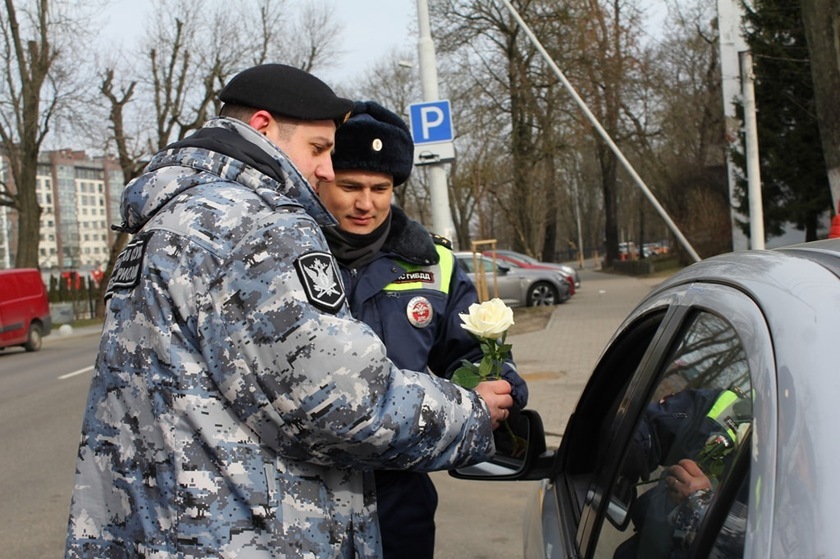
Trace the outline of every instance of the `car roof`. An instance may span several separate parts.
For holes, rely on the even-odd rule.
[[[825,240],[788,246],[776,249],[777,251],[786,253],[811,260],[819,264],[840,278],[840,239],[827,239]]]
[[[677,283],[685,283],[700,278],[711,282],[736,285],[747,291],[754,290],[771,285],[783,286],[800,278],[803,273],[814,274],[820,269],[840,279],[840,239],[827,240],[788,246],[770,250],[755,250],[734,252],[712,257],[694,264],[679,272],[660,285],[664,287]]]

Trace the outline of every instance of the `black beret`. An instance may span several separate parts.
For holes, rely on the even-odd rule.
[[[273,63],[255,66],[245,70],[233,77],[218,95],[222,102],[266,110],[274,114],[297,120],[334,120],[339,124],[343,122],[352,107],[353,101],[338,97],[330,87],[318,78],[302,70],[286,65]]]
[[[394,185],[400,185],[407,180],[412,170],[414,154],[414,146],[408,126],[398,115],[372,101],[356,102],[349,118],[336,132],[334,152],[332,158],[334,170],[363,170],[384,173],[392,176]]]

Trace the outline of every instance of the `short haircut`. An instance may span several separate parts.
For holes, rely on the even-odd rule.
[[[237,104],[226,103],[221,108],[219,115],[225,117],[234,118],[246,123],[250,120],[251,116],[260,109]],[[269,112],[278,125],[279,131],[279,136],[281,140],[288,140],[291,136],[300,121]]]

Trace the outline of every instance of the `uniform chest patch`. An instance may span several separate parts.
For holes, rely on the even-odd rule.
[[[414,272],[406,272],[392,282],[398,284],[407,283],[413,283],[417,282],[424,283],[434,283],[434,274],[426,271],[418,271]]]
[[[334,314],[340,309],[345,299],[345,295],[334,260],[327,252],[312,252],[299,257],[294,263],[296,270],[309,302],[321,310]]]
[[[409,322],[416,328],[425,328],[430,324],[433,316],[433,308],[430,302],[426,297],[418,296],[411,299],[408,303],[406,311]]]
[[[145,252],[147,240],[147,236],[140,236],[133,239],[118,256],[113,269],[106,292],[106,298],[110,297],[118,289],[132,289],[139,284],[143,260]]]

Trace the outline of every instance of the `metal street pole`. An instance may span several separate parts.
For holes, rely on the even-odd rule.
[[[731,146],[740,142],[740,131],[742,123],[736,114],[736,99],[741,98],[743,88],[741,84],[739,64],[739,52],[748,49],[741,23],[745,9],[741,0],[717,0],[717,11],[722,99],[726,128],[727,143]],[[749,246],[748,236],[736,223],[738,217],[747,213],[748,209],[741,207],[736,195],[739,172],[727,148],[726,162],[729,192],[732,247],[734,251],[748,250]]]
[[[435,50],[431,35],[427,0],[417,0],[419,31],[418,48],[420,72],[423,96],[423,101],[438,101],[439,97]],[[434,232],[451,240],[453,244],[457,244],[457,240],[451,214],[448,193],[446,172],[442,163],[430,163],[428,172],[431,202],[432,226]]]
[[[748,184],[750,231],[750,245],[752,249],[763,250],[765,246],[765,236],[759,158],[755,95],[754,88],[755,77],[753,67],[751,52],[742,50],[739,55],[743,96],[745,139],[745,153]]]

